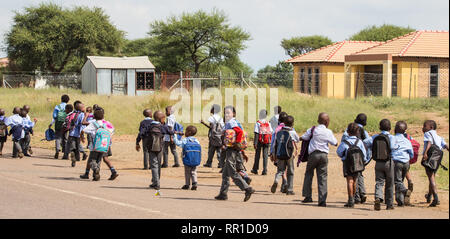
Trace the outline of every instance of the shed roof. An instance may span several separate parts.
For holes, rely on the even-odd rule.
[[[88,58],[97,69],[155,69],[154,65],[150,62],[147,56],[127,57],[115,57],[93,56],[88,56]]]
[[[373,46],[379,45],[383,42],[371,41],[341,41],[303,54],[295,57],[286,61],[291,63],[302,62],[336,62],[345,63],[345,56]]]
[[[383,54],[391,54],[392,56],[407,57],[426,57],[449,58],[449,31],[432,31],[420,30],[392,39],[381,44],[364,49],[351,55],[360,55]]]

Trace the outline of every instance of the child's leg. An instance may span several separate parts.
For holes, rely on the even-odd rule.
[[[190,185],[191,173],[191,167],[185,165],[184,167],[185,171],[184,169],[185,173],[185,185],[189,186]]]
[[[191,171],[192,183],[193,187],[195,185],[197,185],[197,167],[191,167]]]
[[[267,144],[263,146],[263,169],[262,173],[264,174],[267,173],[268,156],[269,148],[269,144]]]
[[[179,162],[178,155],[176,149],[176,145],[173,143],[168,144],[170,145],[170,149],[172,154],[174,157],[174,166],[179,166]]]
[[[163,160],[162,167],[167,167],[168,165],[168,150],[170,142],[168,142],[164,141],[163,144]]]
[[[291,158],[291,159],[287,161],[286,173],[287,179],[287,183],[286,188],[287,186],[287,192],[293,192],[293,188],[294,174],[294,158]]]
[[[259,168],[259,162],[261,154],[262,145],[258,142],[256,146],[255,153],[253,168],[252,168],[251,172],[257,174],[257,172]]]
[[[2,155],[2,151],[4,146],[4,142],[2,141],[0,141],[0,155]]]
[[[427,169],[426,171],[429,181],[429,194],[427,195],[432,195],[434,198],[433,202],[439,202],[438,197],[436,185],[435,176],[435,172]]]
[[[354,180],[352,176],[347,176],[346,178],[347,183],[347,187],[348,197],[349,199],[354,196],[354,190],[353,192],[354,188],[354,183],[353,179]]]
[[[408,189],[411,191],[413,191],[413,181],[409,171],[409,169],[407,173],[406,172],[406,177],[408,184]]]

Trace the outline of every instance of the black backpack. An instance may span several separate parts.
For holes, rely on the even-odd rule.
[[[366,139],[365,131],[363,127],[359,127],[359,131],[360,135],[358,137],[359,139],[364,140]]]
[[[7,130],[7,126],[4,121],[0,120],[0,137],[6,137],[8,133]]]
[[[289,130],[290,129],[283,128],[283,129],[279,131],[276,135],[275,147],[276,157],[277,159],[282,160],[288,160],[292,157],[294,149],[293,141],[290,135]]]
[[[149,151],[160,153],[158,152],[162,151],[162,139],[163,135],[161,131],[162,124],[152,124],[149,128],[145,135],[147,135],[148,139],[150,139],[146,142],[148,142],[147,147]]]
[[[390,140],[388,135],[383,134],[379,134],[373,141],[372,148],[372,158],[376,161],[382,161],[386,162],[390,160],[391,158],[391,153]]]
[[[360,139],[357,139],[354,144],[350,144],[347,140],[342,141],[350,147],[347,150],[345,161],[346,161],[346,166],[350,173],[356,173],[364,171],[365,167],[364,159],[364,155],[362,151],[357,145]]]
[[[211,124],[211,127],[208,133],[209,141],[212,146],[217,147],[218,147],[223,145],[222,140],[222,134],[223,128],[219,121]]]
[[[432,144],[427,152],[428,159],[421,162],[422,166],[423,166],[432,170],[437,170],[441,164],[441,163],[443,156],[443,151],[435,144],[434,137],[430,134],[432,138]]]

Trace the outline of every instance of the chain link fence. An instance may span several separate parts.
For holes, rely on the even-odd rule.
[[[6,72],[2,74],[1,87],[17,88],[21,87],[25,87],[39,89],[51,87],[62,88],[66,88],[81,89],[81,74],[77,73],[53,73],[47,74],[32,73],[10,72]]]

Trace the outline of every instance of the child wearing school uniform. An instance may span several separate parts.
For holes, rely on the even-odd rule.
[[[21,114],[21,110],[18,106],[13,109],[13,115],[7,118],[5,123],[9,128],[10,126],[9,135],[12,135],[13,146],[12,157],[15,158],[20,157],[18,158],[23,158],[24,154],[23,155],[22,148],[20,142],[24,137],[23,122],[23,117],[19,114]]]
[[[392,151],[392,156],[394,163],[394,174],[395,196],[396,202],[399,207],[406,206],[410,206],[410,201],[411,191],[404,186],[403,182],[410,167],[409,160],[414,157],[414,154],[411,142],[405,137],[405,133],[407,128],[406,122],[402,121],[397,121],[395,128],[395,135],[394,137],[395,141],[395,145]]]
[[[271,121],[269,121],[272,128],[272,129],[276,129],[278,127],[279,123],[279,118],[280,114],[282,111],[282,110],[281,106],[275,106],[274,109],[274,116],[269,120]]]
[[[277,166],[277,160],[275,156],[274,151],[276,135],[285,125],[285,122],[288,115],[286,112],[281,112],[280,114],[279,112],[278,125],[274,128],[273,133],[271,139],[269,155],[270,160],[274,163],[275,166]],[[280,192],[282,193],[286,193],[287,191],[286,185],[287,183],[287,177],[285,172],[282,176],[282,184],[280,188]]]
[[[359,178],[359,175],[363,172],[351,172],[349,168],[349,162],[346,161],[348,151],[351,145],[356,145],[361,151],[364,161],[367,162],[368,160],[367,155],[366,148],[362,140],[359,138],[357,136],[361,130],[359,125],[356,123],[350,123],[347,128],[346,132],[348,136],[344,139],[343,139],[337,149],[337,154],[341,159],[343,163],[343,174],[347,181],[348,202],[343,206],[353,208],[355,204],[355,195],[357,186],[357,182]]]
[[[8,131],[6,123],[5,123],[7,118],[5,116],[5,110],[0,108],[0,157],[2,157],[2,152],[4,145],[5,142],[7,141]]]
[[[87,116],[86,121],[89,122],[93,120],[95,120],[94,117],[93,112],[93,108],[91,106],[87,106],[89,107],[86,107],[86,112]],[[90,147],[93,141],[92,135],[88,134],[87,135],[87,139],[88,145],[87,143],[87,148],[89,149],[92,147]]]
[[[81,138],[80,140],[82,130],[84,128],[82,123],[87,117],[84,112],[85,112],[85,108],[83,104],[81,103],[77,103],[75,107],[75,113],[74,111],[75,117],[73,120],[74,121],[74,125],[73,129],[69,131],[68,144],[67,142],[71,161],[71,166],[75,168],[76,162],[76,161],[80,161],[80,156]]]
[[[173,141],[172,135],[166,134],[164,136],[163,158],[162,168],[167,168],[168,166],[168,156],[169,147],[171,152],[174,157],[174,163],[173,167],[180,167],[177,151],[176,153],[176,146]],[[173,110],[172,106],[169,106],[165,108],[167,118],[165,123],[170,130],[174,130],[176,119]]]
[[[236,169],[239,161],[241,157],[241,149],[238,145],[242,143],[244,135],[243,129],[239,126],[239,122],[235,119],[236,113],[236,109],[232,106],[227,106],[224,111],[225,115],[225,121],[226,121],[224,130],[231,129],[235,131],[236,138],[234,147],[225,147],[224,151],[225,155],[225,159],[222,174],[222,183],[219,195],[214,198],[217,200],[228,200],[227,194],[230,184],[229,180],[231,176],[234,183],[243,191],[245,191],[244,201],[248,201],[255,190],[247,184],[241,176]],[[243,156],[245,157],[245,153]]]
[[[263,164],[263,168],[262,175],[267,175],[267,164],[270,144],[271,140],[271,136],[273,132],[272,127],[266,119],[267,115],[267,111],[263,109],[259,114],[259,120],[255,123],[254,134],[254,141],[253,145],[255,150],[255,155],[253,167],[251,172],[258,175],[259,163],[261,156],[261,150],[262,152]]]
[[[148,141],[147,143],[148,138],[143,134],[145,134],[145,130],[149,128],[153,120],[152,117],[152,112],[150,109],[145,109],[143,112],[143,116],[146,118],[140,122],[139,131],[139,132],[136,139],[136,151],[140,151],[141,147],[140,146],[140,142],[142,141],[143,156],[143,160],[144,170],[148,170],[149,168],[149,152],[147,148]]]
[[[337,141],[331,130],[327,128],[330,122],[328,114],[324,113],[320,113],[318,117],[318,126],[316,126],[312,135],[312,128],[308,129],[306,133],[301,136],[301,140],[310,140],[308,151],[309,155],[306,168],[302,193],[304,198],[303,203],[308,203],[312,202],[312,182],[314,174],[314,170],[316,170],[318,179],[318,206],[322,207],[326,207],[327,191],[327,170],[328,162],[329,144],[337,147]]]
[[[201,149],[200,142],[193,136],[195,136],[197,132],[197,128],[196,127],[191,125],[186,128],[185,138],[181,140],[178,139],[178,137],[174,137],[175,144],[183,149],[183,160],[185,171],[185,185],[180,189],[187,190],[188,190],[192,181],[192,185],[191,190],[197,190],[197,183],[198,185],[197,176],[197,166],[191,165],[187,165],[184,160],[187,155],[188,152],[186,152],[187,148],[186,146],[191,144],[189,143],[194,143],[197,148],[198,146],[198,149],[193,152],[197,156],[200,158],[199,162],[201,162]]]
[[[423,125],[424,138],[424,142],[423,161],[427,160],[429,156],[428,157],[428,152],[432,144],[435,144],[441,150],[445,149],[450,150],[444,139],[436,133],[437,125],[434,120],[426,120]],[[434,170],[429,168],[425,167],[426,172],[429,182],[429,191],[425,196],[427,203],[432,203],[428,206],[435,207],[440,204],[438,197],[436,182],[435,177],[436,173],[439,168],[439,165],[438,168]],[[431,202],[431,200],[433,196],[433,201]]]
[[[21,144],[23,154],[27,157],[31,157],[32,151],[30,146],[31,138],[30,134],[33,134],[33,130],[34,126],[37,121],[35,118],[33,123],[28,115],[29,110],[29,106],[23,106],[25,107],[21,109],[21,113],[20,116],[23,117],[23,126],[24,136],[20,141],[20,146]]]
[[[383,201],[383,196],[385,195],[386,210],[390,210],[394,209],[393,203],[394,191],[394,163],[392,159],[392,151],[395,146],[395,141],[394,136],[389,133],[391,129],[391,122],[387,119],[382,119],[379,124],[380,134],[373,135],[370,144],[371,149],[372,147],[372,158],[376,161],[375,168],[375,177],[376,182],[375,187],[375,202],[374,209],[377,211],[381,210],[381,204]],[[388,137],[386,148],[382,150],[377,150],[378,145],[375,141],[378,136],[383,136],[384,138]],[[387,158],[382,158],[378,155],[377,151],[381,151],[380,156],[387,156]],[[385,154],[383,150],[387,150],[386,155],[382,155]],[[383,141],[379,140],[381,146]],[[384,194],[383,191],[383,186],[384,188]]]
[[[215,152],[217,154],[217,158],[219,162],[218,167],[220,168],[222,167],[220,157],[221,159],[221,147],[222,149],[221,140],[221,136],[220,139],[217,131],[224,128],[224,123],[223,119],[220,115],[220,107],[218,104],[214,104],[211,108],[210,112],[211,116],[208,118],[209,126],[201,119],[201,123],[209,129],[208,136],[209,136],[208,153],[208,157],[206,163],[202,167],[212,167],[212,163]]]
[[[67,139],[67,132],[63,131],[59,135],[58,133],[60,130],[61,123],[56,124],[57,122],[59,112],[64,111],[65,111],[66,107],[71,98],[67,95],[62,95],[61,98],[61,102],[60,104],[55,106],[53,111],[52,114],[52,121],[49,125],[48,127],[49,129],[55,124],[55,154],[54,158],[57,159],[59,158],[59,153],[61,149],[64,155],[63,159],[67,159],[66,149]],[[72,112],[73,110],[73,105],[72,107]],[[67,113],[68,114],[71,112]]]
[[[274,182],[271,188],[271,192],[275,194],[279,179],[287,172],[286,195],[294,195],[293,189],[294,171],[295,167],[294,166],[294,159],[298,153],[298,149],[297,144],[300,140],[298,135],[293,127],[294,123],[294,118],[288,115],[285,121],[285,126],[278,133],[279,135],[281,131],[287,131],[292,142],[294,148],[292,154],[290,158],[286,160],[280,159],[277,160],[277,172],[275,176]],[[276,139],[277,144],[278,143]]]

